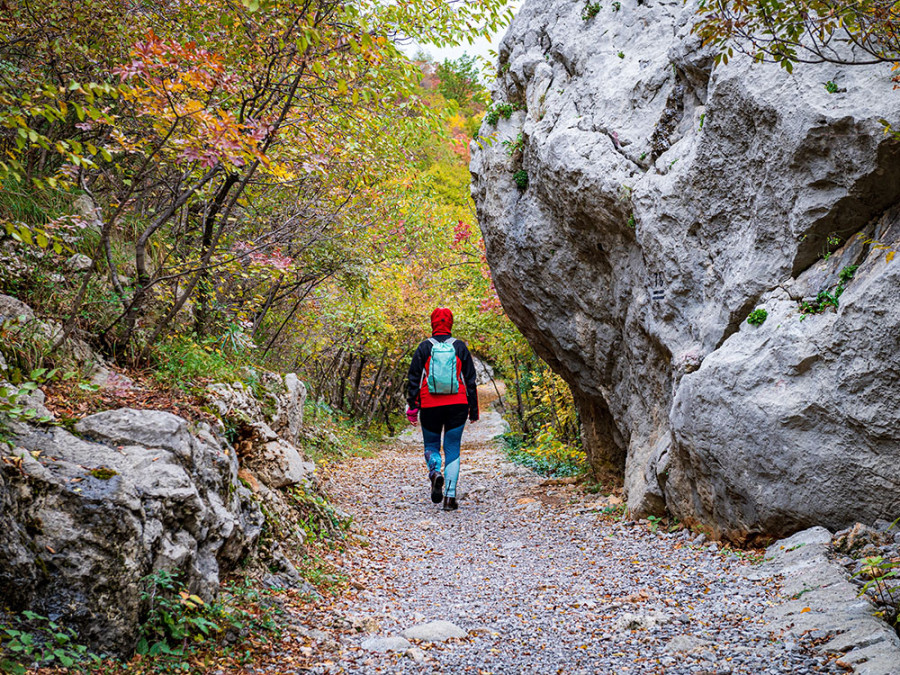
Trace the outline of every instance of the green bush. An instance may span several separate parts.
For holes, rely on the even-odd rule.
[[[529,178],[528,173],[523,168],[513,173],[513,178],[517,186],[520,190],[524,190],[528,188],[529,182]]]
[[[161,343],[155,347],[153,358],[155,362],[155,376],[163,384],[189,390],[207,381],[219,381],[228,382],[247,379],[244,370],[246,362],[240,353],[227,353],[221,340],[210,338],[198,339],[194,336],[178,336]]]
[[[767,318],[767,310],[759,308],[752,311],[749,315],[747,319],[747,323],[751,325],[762,325]]]
[[[597,2],[587,2],[582,10],[581,16],[584,21],[588,21],[592,19],[597,16],[602,9],[602,5]]]
[[[87,647],[78,643],[76,634],[72,629],[63,627],[47,618],[30,611],[25,611],[8,621],[0,620],[0,672],[21,675],[27,672],[27,668],[57,666],[80,672],[101,662],[101,657],[89,651]]]
[[[489,125],[495,126],[501,117],[505,119],[510,119],[512,114],[516,110],[516,106],[510,103],[505,102],[493,104],[486,114],[485,119]]]
[[[588,467],[586,455],[583,451],[558,440],[552,426],[545,426],[532,443],[527,444],[521,434],[509,433],[501,437],[505,454],[512,461],[545,476],[554,477],[563,477],[580,475],[586,472]]]

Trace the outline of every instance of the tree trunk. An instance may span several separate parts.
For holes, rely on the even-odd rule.
[[[358,365],[354,385],[354,390],[350,407],[350,412],[356,416],[363,372],[367,361],[366,357],[362,354]]]

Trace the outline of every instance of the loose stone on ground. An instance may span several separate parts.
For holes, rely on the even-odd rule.
[[[339,563],[356,583],[330,610],[341,616],[370,617],[379,634],[363,634],[360,619],[345,620],[340,651],[325,658],[310,673],[386,673],[591,673],[691,675],[699,674],[845,673],[835,660],[815,651],[807,637],[774,633],[763,614],[786,600],[769,576],[753,577],[746,554],[693,545],[695,534],[649,530],[646,523],[624,522],[587,507],[599,501],[573,485],[555,484],[508,462],[494,446],[486,443],[464,445],[459,493],[468,493],[457,512],[446,513],[430,502],[421,451],[416,444],[399,444],[374,458],[356,459],[328,468],[323,477],[335,498],[366,533],[367,547],[349,549]],[[429,641],[435,622],[447,622],[458,629],[444,642]],[[418,643],[405,650],[400,639]]]

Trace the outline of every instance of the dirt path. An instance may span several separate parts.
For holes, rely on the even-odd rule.
[[[353,459],[329,471],[329,490],[367,534],[370,543],[341,561],[357,588],[341,599],[331,615],[344,628],[339,636],[312,636],[332,652],[312,672],[391,673],[783,673],[844,672],[800,645],[769,635],[760,616],[767,606],[778,601],[777,590],[746,580],[742,573],[749,563],[734,553],[690,545],[690,533],[652,533],[645,524],[627,523],[587,508],[597,499],[569,486],[542,486],[541,478],[506,461],[493,444],[468,442],[463,446],[459,512],[443,512],[429,501],[423,458],[417,444],[400,442],[371,459]],[[409,627],[433,620],[449,620],[463,629],[466,637],[441,643],[366,641],[397,635]],[[393,645],[397,652],[371,651]]]

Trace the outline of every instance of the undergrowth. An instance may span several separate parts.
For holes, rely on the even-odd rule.
[[[217,600],[207,603],[184,587],[177,575],[161,570],[142,579],[142,618],[134,657],[127,660],[93,653],[78,641],[76,632],[28,610],[0,622],[0,672],[20,675],[38,667],[44,672],[123,674],[139,675],[204,672],[210,668],[239,668],[255,660],[254,650],[274,644],[280,636],[277,619],[281,611],[268,592],[254,588],[249,579],[231,581],[222,586]]]
[[[247,380],[247,368],[249,364],[238,350],[230,350],[219,340],[212,338],[198,338],[194,336],[177,336],[163,342],[156,346],[153,353],[154,367],[154,375],[161,384],[188,391],[208,382],[230,382]],[[252,386],[253,382],[246,382]]]
[[[63,667],[72,672],[84,672],[90,668],[97,666],[102,662],[102,657],[89,651],[85,645],[79,643],[77,635],[73,629],[61,626],[48,618],[30,611],[24,611],[18,614],[6,615],[0,615],[0,672],[16,675],[23,675],[32,667]]]
[[[542,428],[532,442],[527,442],[521,434],[509,433],[501,437],[504,453],[512,461],[545,476],[554,477],[576,476],[586,473],[588,466],[586,455],[582,450],[558,440],[552,427]]]
[[[373,426],[365,429],[360,421],[336,411],[324,402],[307,399],[304,409],[303,449],[306,455],[317,463],[324,463],[338,461],[351,457],[372,457],[375,453],[374,447],[385,431],[379,426]]]

